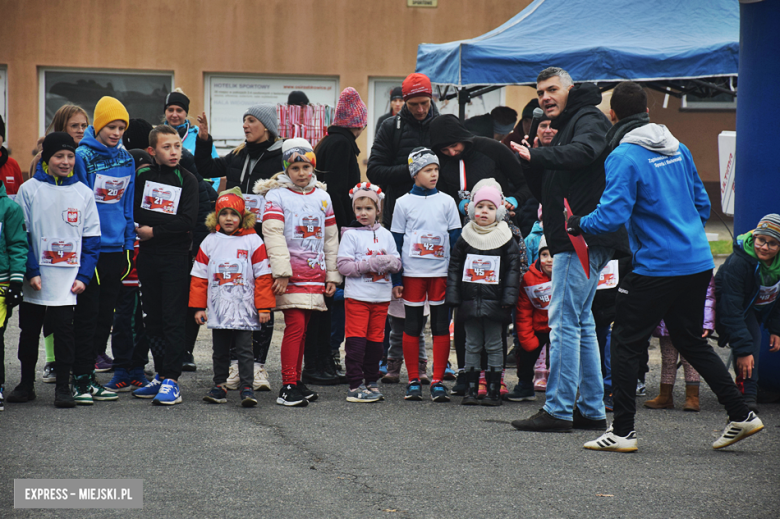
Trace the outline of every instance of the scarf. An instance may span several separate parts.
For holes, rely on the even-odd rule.
[[[263,153],[268,150],[268,149],[273,143],[270,138],[264,141],[252,143],[248,142],[245,143],[245,148],[249,156],[253,160],[258,160]]]
[[[293,190],[297,190],[301,192],[305,193],[316,187],[317,179],[316,174],[312,174],[308,184],[303,188],[295,184],[285,173],[281,173],[276,177],[276,181],[286,187]]]
[[[649,114],[645,112],[643,113],[635,114],[624,118],[615,123],[606,135],[606,139],[610,152],[620,145],[620,142],[627,133],[650,123]]]
[[[487,226],[480,226],[470,220],[463,228],[461,236],[468,244],[477,249],[482,250],[491,250],[500,248],[512,238],[512,233],[505,221],[495,222]]]
[[[777,283],[780,278],[780,253],[774,257],[771,264],[769,265],[760,260],[758,261],[760,266],[760,273],[762,280],[762,284],[765,286],[771,286]],[[738,236],[738,241],[742,241],[743,250],[752,257],[758,259],[757,255],[754,248],[754,240],[753,231],[748,232]]]

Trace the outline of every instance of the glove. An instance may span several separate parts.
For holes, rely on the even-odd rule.
[[[18,306],[23,300],[23,287],[22,283],[18,282],[11,282],[6,292],[6,305],[9,309]]]
[[[579,216],[571,216],[568,220],[566,225],[568,234],[575,236],[579,236],[582,232],[579,224],[581,217]]]
[[[135,254],[134,250],[126,250],[126,258],[127,264],[126,269],[121,276],[121,280],[125,280],[130,274],[134,268]]]
[[[383,273],[387,271],[387,268],[391,266],[394,262],[395,257],[388,255],[369,256],[368,262],[370,266],[372,272]]]

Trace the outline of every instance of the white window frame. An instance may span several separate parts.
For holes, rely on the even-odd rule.
[[[365,155],[366,159],[370,155],[370,151],[373,145],[373,141],[375,137],[375,128],[376,120],[384,114],[375,114],[375,109],[374,108],[376,100],[375,95],[376,82],[394,82],[400,86],[405,78],[406,77],[391,77],[378,76],[376,77],[369,77],[368,88],[368,117],[369,125],[365,130],[367,142],[367,153]]]
[[[688,95],[683,95],[681,102],[681,110],[692,111],[735,110],[737,109],[737,98],[735,97],[730,101],[714,100],[688,103]]]

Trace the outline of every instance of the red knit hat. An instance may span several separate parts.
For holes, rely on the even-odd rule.
[[[364,128],[367,124],[367,107],[356,90],[352,87],[348,87],[340,94],[337,106],[333,125],[346,128]]]
[[[231,189],[221,192],[215,204],[215,212],[218,218],[223,209],[234,209],[243,220],[245,209],[245,202],[240,190],[237,186]]]
[[[403,81],[402,85],[403,99],[406,101],[411,98],[424,96],[431,98],[432,96],[432,88],[430,80],[426,75],[419,73],[412,73]]]

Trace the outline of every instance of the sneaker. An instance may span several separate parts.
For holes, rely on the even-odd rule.
[[[751,411],[745,421],[739,422],[729,422],[718,440],[713,443],[713,449],[719,449],[724,448],[752,435],[760,431],[764,428],[763,422],[757,417],[755,413]]]
[[[119,392],[127,392],[136,388],[131,383],[131,378],[127,368],[116,368],[113,377],[109,383],[105,385],[106,389],[116,393]]]
[[[572,428],[572,421],[569,421],[555,418],[542,408],[538,413],[525,420],[515,420],[510,424],[518,430],[541,432],[571,432]]]
[[[366,385],[366,388],[373,393],[378,396],[380,401],[385,400],[384,396],[379,389],[377,383],[373,382]]]
[[[157,394],[152,401],[152,405],[174,405],[182,402],[181,392],[177,382],[176,382],[171,379],[164,379]]]
[[[304,407],[308,405],[308,401],[301,393],[295,384],[286,384],[281,389],[278,397],[276,401],[276,404],[291,407]]]
[[[441,403],[450,401],[449,393],[446,387],[442,383],[438,382],[431,386],[431,400],[435,402],[439,402]]]
[[[254,392],[252,388],[246,385],[241,391],[241,403],[242,407],[251,407],[256,406],[258,402],[254,396]]]
[[[378,395],[369,390],[363,385],[362,385],[355,389],[349,389],[347,395],[346,399],[348,402],[361,403],[374,403],[379,401],[380,399]]]
[[[487,384],[484,371],[481,371],[478,383],[478,393],[477,397],[480,399],[487,397]]]
[[[263,364],[255,363],[254,366],[253,389],[256,391],[271,391],[271,387],[268,378],[268,374]]]
[[[116,392],[111,391],[102,385],[97,381],[95,372],[93,371],[90,376],[90,391],[94,400],[99,401],[113,401],[118,400],[119,396]]]
[[[36,396],[33,387],[25,387],[18,385],[5,399],[6,402],[13,403],[25,403],[30,401],[35,400]]]
[[[636,392],[636,396],[646,396],[646,386],[644,381],[638,379],[637,382]]]
[[[238,366],[238,360],[234,361],[231,361],[229,368],[229,372],[227,380],[225,387],[229,390],[237,390],[239,386],[240,382],[240,378]]]
[[[416,401],[422,401],[422,387],[419,379],[415,379],[410,381],[406,389],[406,393],[404,397],[405,400]]]
[[[298,390],[303,397],[310,402],[318,400],[318,393],[308,388],[302,381],[298,381],[296,385]]]
[[[572,425],[573,429],[590,430],[599,430],[603,431],[607,429],[607,424],[606,419],[591,419],[583,416],[578,408],[575,408],[573,414],[573,420]]]
[[[625,452],[634,452],[638,450],[637,444],[637,440],[635,431],[631,431],[627,436],[623,437],[614,434],[612,426],[605,433],[597,439],[584,444],[585,449],[602,451]]]
[[[135,390],[132,393],[132,395],[139,398],[148,399],[154,398],[157,394],[161,386],[162,380],[157,373],[152,380],[143,387]]]
[[[94,402],[91,390],[91,373],[78,376],[73,375],[73,383],[72,392],[76,405],[92,405]]]
[[[605,411],[608,412],[613,412],[614,408],[613,397],[612,393],[606,394],[606,392],[603,401],[605,407]]]
[[[443,378],[443,380],[451,381],[452,380],[456,380],[456,373],[452,368],[450,362],[447,362],[447,366],[446,366]]]
[[[42,380],[45,383],[56,383],[56,377],[55,366],[53,362],[45,364],[43,371]]]
[[[388,363],[387,358],[384,358],[380,360],[379,367],[379,373],[382,377],[386,375],[387,373],[388,367]]]
[[[518,383],[513,390],[503,397],[504,400],[513,402],[534,401],[536,400],[535,392],[532,386],[528,387],[521,382]]]
[[[131,390],[138,389],[142,388],[149,384],[149,380],[146,377],[145,372],[143,368],[136,368],[129,371]]]
[[[227,403],[227,392],[223,387],[219,386],[214,386],[203,398],[203,400],[209,402],[217,404]]]
[[[113,359],[104,353],[98,355],[96,360],[95,367],[95,372],[110,372],[113,368]]]
[[[190,352],[186,352],[184,360],[182,364],[182,371],[187,372],[193,372],[197,371],[197,367],[194,361],[194,355]]]
[[[55,407],[60,408],[72,408],[76,406],[76,402],[70,387],[68,386],[63,386],[61,387],[55,388],[55,396],[54,403]]]

